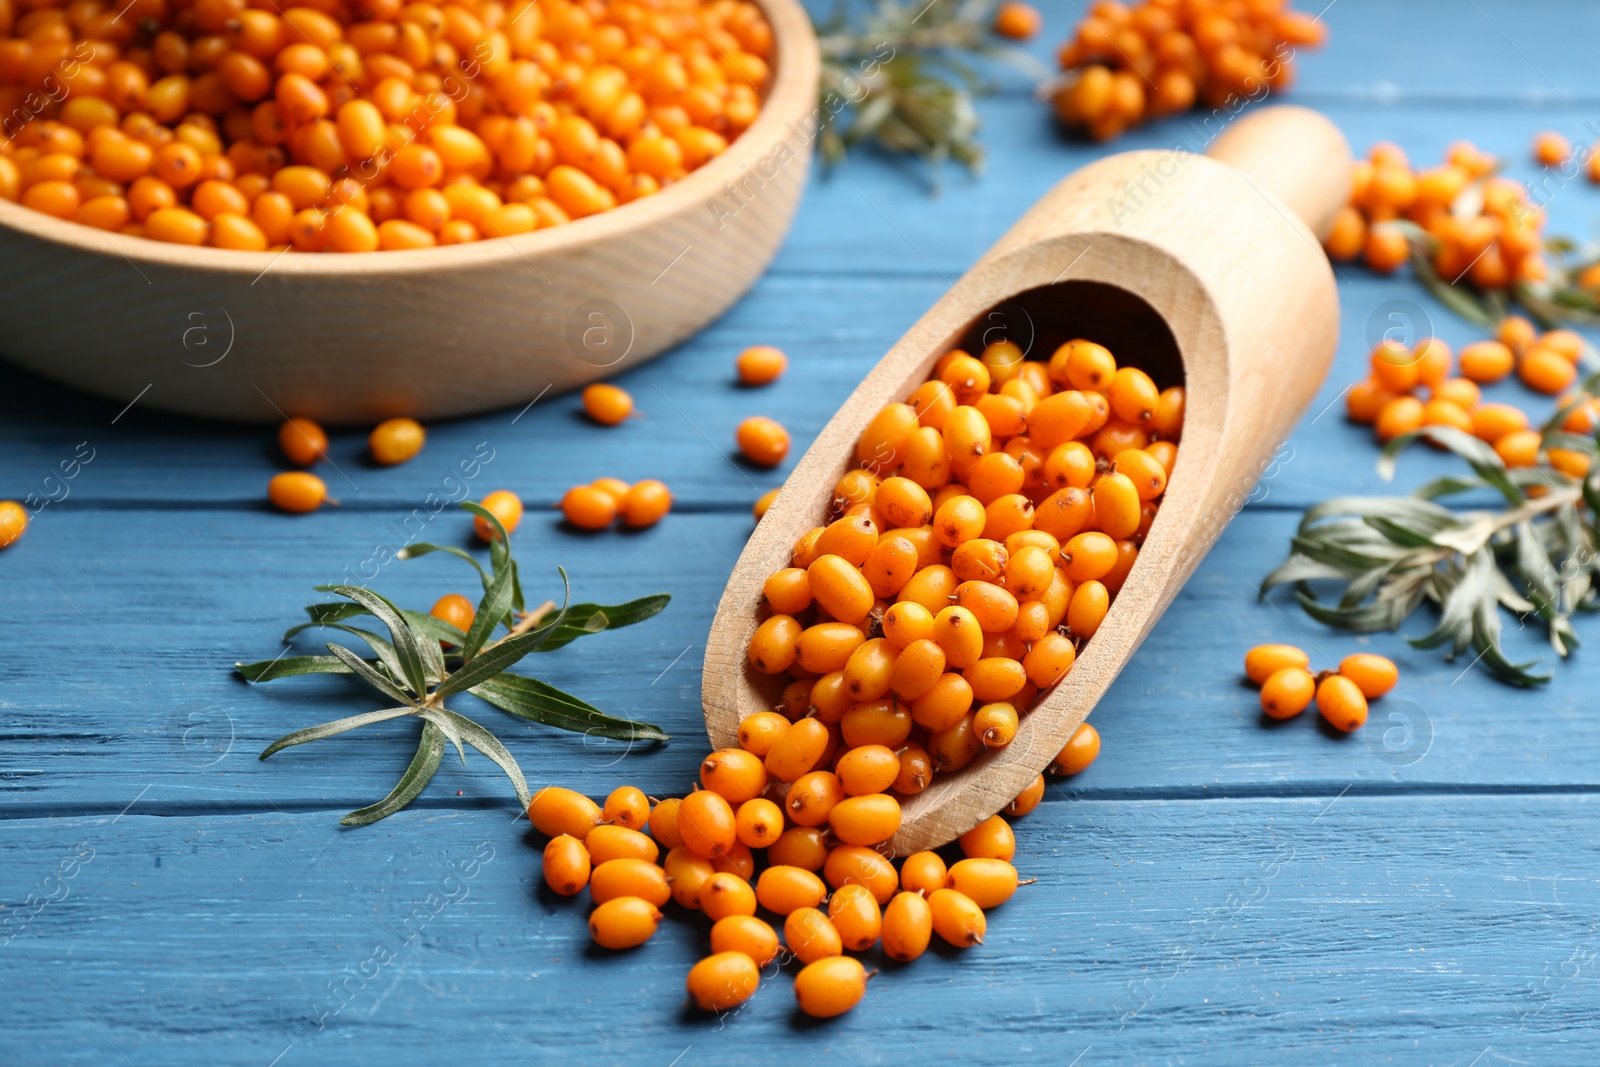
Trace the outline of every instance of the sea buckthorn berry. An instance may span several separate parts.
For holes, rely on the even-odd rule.
[[[817,719],[801,718],[790,726],[769,751],[764,762],[769,775],[780,782],[793,782],[816,767],[830,743],[828,727]]]
[[[755,960],[743,951],[723,951],[702,959],[691,968],[686,979],[686,986],[689,996],[701,1010],[715,1012],[725,1011],[738,1006],[752,997],[760,984],[759,971]]]
[[[1004,570],[1005,589],[1018,601],[1032,600],[1043,594],[1049,587],[1053,574],[1053,563],[1049,551],[1034,545],[1024,545],[1007,559]]]
[[[728,872],[717,872],[701,886],[700,899],[701,910],[714,921],[733,915],[754,915],[757,907],[757,900],[755,892],[746,880],[738,875]]]
[[[1000,585],[987,581],[964,581],[958,585],[953,595],[957,606],[966,609],[977,622],[984,633],[997,633],[1007,631],[1015,621],[1017,612],[1017,597]]]
[[[934,615],[926,606],[910,601],[902,601],[890,606],[884,614],[881,623],[885,639],[903,650],[916,641],[929,638],[933,632]]]
[[[934,618],[932,639],[943,652],[947,666],[962,671],[974,664],[982,657],[983,629],[974,613],[969,608],[953,605],[941,609]]]
[[[768,775],[761,758],[741,749],[723,749],[715,751],[705,758],[700,767],[700,780],[705,788],[720,795],[731,805],[741,804],[760,795],[766,787]]]
[[[736,369],[740,380],[743,384],[752,386],[769,384],[782,375],[787,366],[787,359],[782,351],[772,346],[758,345],[743,350],[736,359]]]
[[[832,1018],[852,1010],[864,997],[868,975],[860,961],[851,957],[831,956],[808,964],[796,975],[794,989],[799,1009],[806,1015],[817,1018]]]
[[[1072,636],[1084,638],[1093,637],[1109,608],[1110,598],[1108,589],[1099,581],[1085,581],[1072,592],[1065,619],[1066,625]]]
[[[965,717],[972,705],[973,695],[970,684],[958,673],[946,672],[927,693],[911,702],[911,716],[915,723],[935,732],[945,731],[953,727]]]
[[[794,866],[774,865],[762,872],[755,888],[756,897],[761,906],[774,913],[785,917],[802,908],[817,908],[827,895],[827,887],[813,871]]]
[[[986,748],[995,749],[1004,747],[1012,742],[1018,727],[1018,715],[1015,706],[1004,701],[997,701],[983,706],[974,713],[974,728]],[[976,685],[975,693],[979,691]]]
[[[1070,639],[1058,633],[1046,633],[1033,642],[1021,662],[1029,682],[1041,689],[1055,685],[1069,672],[1076,658],[1076,650]]]
[[[533,795],[527,808],[530,823],[541,833],[552,837],[565,834],[583,841],[601,820],[603,810],[585,795],[564,788],[549,785]]]
[[[1246,676],[1257,685],[1262,685],[1275,673],[1287,667],[1309,668],[1310,659],[1303,651],[1293,646],[1280,644],[1267,644],[1253,647],[1246,654],[1244,662]]]
[[[884,910],[882,920],[882,942],[885,954],[899,962],[909,962],[920,957],[927,950],[933,931],[932,909],[921,893],[906,891],[895,895]]]
[[[829,849],[824,838],[824,831],[815,827],[791,827],[785,831],[767,851],[767,861],[774,866],[793,866],[813,871],[822,870],[829,856]]]
[[[1160,439],[1170,441],[1180,440],[1186,407],[1186,389],[1182,386],[1173,386],[1161,391],[1156,409],[1149,423],[1149,430]]]
[[[764,759],[771,749],[789,728],[789,721],[782,715],[776,712],[767,711],[753,714],[740,721],[738,735],[740,747],[747,752]]]
[[[931,893],[928,898],[934,932],[953,947],[963,948],[982,943],[986,932],[986,918],[981,908],[969,897],[957,890],[946,888],[940,888]]]
[[[742,421],[736,431],[736,441],[741,452],[749,461],[760,466],[769,467],[777,466],[787,456],[790,446],[790,437],[786,429],[774,420],[759,415]]]
[[[581,401],[587,415],[600,425],[615,426],[629,418],[634,412],[634,403],[631,395],[619,387],[606,383],[594,383],[582,390]]]
[[[281,510],[293,513],[305,513],[316,510],[326,499],[326,485],[320,478],[305,472],[282,472],[268,481],[268,499]]]
[[[845,948],[854,951],[865,951],[877,943],[882,933],[882,917],[880,905],[868,888],[858,884],[847,884],[836,889],[828,900],[828,914]]]
[[[829,553],[819,555],[807,568],[812,594],[818,605],[841,624],[858,624],[865,620],[875,601],[875,595],[865,576],[848,560],[841,556]],[[818,669],[807,665],[808,670]]]
[[[1142,370],[1132,367],[1124,367],[1117,370],[1112,380],[1108,394],[1111,410],[1117,417],[1133,423],[1144,423],[1152,418],[1159,403],[1160,392],[1151,378]]]
[[[779,490],[775,488],[761,495],[752,507],[752,515],[758,521],[762,518],[771,505],[776,499]]]
[[[811,605],[812,599],[809,575],[806,569],[791,567],[776,572],[767,578],[763,585],[763,593],[770,607],[775,611],[788,616],[796,615]]]
[[[1379,441],[1386,442],[1417,430],[1423,425],[1424,405],[1420,400],[1410,396],[1399,396],[1387,403],[1379,414],[1376,423],[1376,433]]]
[[[678,822],[681,800],[677,798],[670,798],[656,803],[651,809],[647,823],[649,832],[662,846],[671,850],[679,847],[684,843],[678,827]]]
[[[1538,134],[1533,141],[1533,156],[1536,161],[1546,167],[1554,167],[1568,159],[1572,153],[1572,144],[1564,135],[1553,131],[1545,131]]]
[[[710,934],[711,949],[714,954],[736,952],[750,957],[758,967],[764,966],[776,957],[780,948],[778,935],[768,923],[752,916],[730,915],[714,922]]]
[[[1369,378],[1351,386],[1346,396],[1347,414],[1351,421],[1364,424],[1374,424],[1382,410],[1397,395],[1375,378]]]
[[[454,626],[464,632],[470,629],[476,610],[472,602],[460,594],[448,594],[436,601],[430,611],[430,615]]]
[[[1018,886],[1018,873],[1008,860],[997,858],[975,857],[961,860],[949,867],[947,886],[967,896],[980,908],[986,910],[999,906],[1011,898]]]
[[[1052,762],[1051,768],[1056,774],[1071,775],[1077,774],[1088,768],[1099,754],[1101,743],[1099,733],[1091,724],[1083,723],[1077,729],[1064,747]]]
[[[799,635],[797,642],[797,656],[800,666],[807,671],[819,675],[843,669],[853,652],[865,639],[865,635],[859,627],[846,622],[824,622],[805,628]],[[864,619],[871,606],[870,589],[866,606],[859,609],[859,617]],[[816,573],[811,574],[814,595],[817,591]],[[844,606],[856,607],[841,598],[839,602]],[[817,600],[826,607],[826,603],[818,595]]]
[[[1004,813],[1016,818],[1028,814],[1037,807],[1042,800],[1046,789],[1046,782],[1044,777],[1041,773],[1028,787],[1004,808]]]
[[[1459,363],[1462,376],[1476,383],[1487,384],[1499,381],[1514,370],[1515,358],[1510,347],[1499,341],[1480,341],[1464,347],[1459,355]]]
[[[315,421],[304,418],[291,418],[281,425],[278,432],[278,440],[280,448],[289,460],[299,466],[309,466],[326,457],[328,442],[327,435]]]
[[[887,902],[899,886],[899,877],[892,863],[882,855],[868,847],[842,845],[830,850],[823,869],[823,875],[828,885],[836,889],[849,885],[866,888],[880,905]]]
[[[1112,460],[1115,471],[1127,476],[1133,483],[1141,501],[1148,501],[1160,496],[1164,492],[1167,482],[1167,472],[1158,459],[1143,449],[1129,449],[1117,453]]]
[[[559,894],[568,896],[575,895],[589,884],[591,873],[591,858],[582,841],[570,835],[563,834],[552,838],[544,848],[542,865],[544,880],[551,890]]]
[[[734,811],[725,798],[709,790],[697,790],[682,800],[678,813],[678,830],[687,849],[696,856],[709,859],[732,848],[737,841],[737,826]]]
[[[640,859],[654,863],[659,855],[659,845],[646,834],[619,824],[602,823],[591,830],[583,840],[593,861],[597,864],[620,858]]]
[[[1370,354],[1370,362],[1373,378],[1390,391],[1397,394],[1408,393],[1418,385],[1419,358],[1413,350],[1397,342],[1385,341],[1377,345]]]
[[[739,842],[749,848],[767,848],[777,840],[783,830],[783,813],[777,804],[763,798],[753,798],[741,804],[736,812],[736,832]]]
[[[885,535],[874,548],[862,568],[863,574],[875,595],[881,599],[894,598],[914,575],[919,563],[919,552],[910,538],[898,535]]]
[[[381,423],[369,434],[369,449],[374,460],[383,465],[394,465],[408,461],[420,452],[425,442],[425,432],[422,426],[410,418],[394,418]]]
[[[875,845],[888,840],[898,831],[901,820],[900,804],[888,794],[872,794],[841,799],[828,810],[827,820],[836,837],[844,844],[866,846]],[[791,818],[795,811],[791,805]]]
[[[785,807],[789,820],[799,826],[819,826],[827,823],[834,808],[846,797],[836,775],[829,771],[815,770],[801,775],[792,782],[785,796]]]
[[[789,703],[789,697],[785,696],[785,710],[792,713],[795,720],[809,715],[825,725],[837,724],[854,704],[854,700],[846,684],[843,669],[816,678],[810,685],[804,702]]]
[[[1022,664],[1009,656],[984,656],[962,673],[971,687],[975,699],[986,704],[1008,701],[1020,693],[1027,683],[1026,672]],[[995,735],[989,747],[1001,747],[1010,741],[1001,732]],[[980,735],[990,726],[1001,726],[998,720],[986,723],[983,729],[974,724]]]
[[[715,873],[731,873],[748,882],[755,878],[755,856],[748,846],[736,841],[728,850],[710,859]]]
[[[637,831],[645,829],[651,812],[649,800],[640,789],[630,786],[621,786],[609,794],[602,808],[602,820],[606,823]]]
[[[957,839],[965,857],[1006,860],[1014,859],[1016,849],[1015,836],[1009,824],[998,814],[985,820]]]
[[[1077,339],[1060,346],[1048,361],[1048,370],[1051,381],[1063,389],[1106,392],[1110,389],[1117,371],[1116,361],[1111,352],[1103,346],[1086,340]]]
[[[787,947],[802,964],[810,964],[816,961],[840,956],[843,950],[842,939],[826,914],[814,907],[803,907],[790,912],[784,921],[784,940]]]
[[[1346,657],[1340,661],[1338,673],[1354,682],[1365,698],[1373,699],[1383,696],[1392,689],[1398,680],[1398,669],[1392,660],[1377,654],[1357,653]]]
[[[780,614],[769,618],[759,625],[750,642],[748,653],[749,662],[756,670],[766,674],[779,674],[793,666],[797,659],[799,642],[803,634],[802,627],[792,616]]]
[[[1309,706],[1315,696],[1316,682],[1310,672],[1303,667],[1288,666],[1275,671],[1262,685],[1260,701],[1264,713],[1273,719],[1285,719],[1293,717]]]
[[[1528,427],[1528,418],[1526,414],[1512,405],[1500,403],[1483,404],[1472,410],[1472,433],[1491,444],[1497,444],[1504,436],[1524,430]]]
[[[901,885],[905,890],[926,896],[947,885],[948,873],[944,860],[935,852],[925,851],[916,853],[908,857],[902,867],[901,876]]]
[[[847,515],[826,526],[818,539],[815,547],[818,556],[837,555],[859,569],[866,562],[878,542],[879,531],[869,516],[862,515]]]
[[[835,772],[845,793],[852,796],[886,792],[892,785],[899,772],[899,758],[893,749],[884,745],[872,744],[855,748],[841,756],[835,768]]]
[[[1114,541],[1125,540],[1137,530],[1140,520],[1142,499],[1132,479],[1125,474],[1113,471],[1097,479],[1090,491],[1095,525]]]
[[[590,897],[597,905],[621,897],[635,897],[644,899],[659,908],[672,899],[672,885],[664,868],[646,860],[626,857],[612,859],[594,866],[589,878]]]
[[[523,513],[523,505],[521,499],[515,494],[506,490],[497,490],[486,495],[479,504],[497,518],[507,534],[514,532],[521,520]],[[482,516],[475,516],[473,521],[475,532],[480,539],[486,542],[493,540],[496,534],[492,526]]]
[[[920,793],[932,782],[934,770],[931,756],[921,744],[912,742],[902,746],[898,753],[899,771],[892,785],[893,791],[903,796],[914,796]]]
[[[664,873],[670,884],[673,899],[681,906],[693,910],[699,910],[700,894],[704,884],[717,872],[710,860],[694,855],[686,847],[680,846],[670,850],[663,862]]]
[[[610,949],[623,949],[635,947],[646,942],[656,931],[662,914],[656,906],[641,898],[624,896],[612,899],[598,906],[590,916],[589,925],[592,937],[597,944]]]
[[[1570,387],[1578,377],[1578,368],[1569,358],[1540,342],[1524,354],[1518,365],[1518,374],[1524,384],[1535,391],[1551,395],[1557,394]]]
[[[1542,434],[1533,430],[1524,430],[1507,434],[1494,444],[1494,448],[1496,453],[1507,468],[1532,467],[1538,465],[1538,459],[1542,446]]]
[[[670,511],[673,500],[671,492],[665,484],[658,480],[647,479],[636,483],[629,487],[619,502],[619,512],[626,526],[637,528],[651,526],[658,522]]]
[[[1352,732],[1365,724],[1368,716],[1367,700],[1355,680],[1336,674],[1324,678],[1317,684],[1316,699],[1319,712],[1330,725],[1344,732]]]

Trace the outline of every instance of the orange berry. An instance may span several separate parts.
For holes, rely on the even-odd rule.
[[[1536,161],[1545,167],[1553,167],[1563,162],[1572,155],[1572,145],[1570,140],[1561,134],[1553,131],[1543,131],[1536,136],[1533,143],[1533,155]]]
[[[1501,341],[1481,341],[1464,347],[1459,356],[1460,371],[1463,377],[1481,384],[1489,384],[1500,380],[1513,371],[1515,360],[1511,348]]]
[[[601,425],[616,426],[633,414],[634,404],[631,395],[619,387],[605,383],[597,383],[586,386],[582,393],[582,404],[588,416]]]
[[[508,535],[514,532],[520,523],[524,510],[522,501],[516,494],[506,490],[497,490],[486,495],[480,503],[482,507],[495,516]],[[496,534],[489,522],[480,516],[475,516],[473,521],[475,534],[485,542],[493,540]]]
[[[686,987],[691,998],[700,1010],[716,1012],[725,1011],[738,1006],[754,995],[760,980],[758,967],[754,959],[742,951],[723,951],[702,959],[691,968],[686,979]]]
[[[750,462],[766,467],[773,467],[782,462],[787,455],[790,447],[790,438],[786,429],[774,420],[759,415],[742,421],[736,431],[736,441],[741,452]]]
[[[29,522],[28,512],[17,501],[0,501],[0,549],[11,547],[25,532]]]
[[[1340,674],[1354,682],[1364,696],[1369,699],[1381,697],[1392,689],[1398,680],[1398,669],[1392,660],[1377,654],[1360,653],[1347,656],[1340,662],[1338,670]]]
[[[1260,701],[1264,713],[1274,719],[1288,719],[1298,714],[1310,705],[1316,693],[1316,681],[1309,671],[1302,667],[1288,666],[1275,671],[1262,685]]]
[[[606,491],[590,486],[576,486],[566,491],[560,503],[564,518],[575,527],[586,530],[600,530],[608,526],[617,515],[617,500]]]
[[[1352,732],[1365,724],[1368,716],[1367,700],[1356,681],[1338,674],[1324,678],[1316,687],[1316,700],[1319,711],[1328,723],[1343,732]]]
[[[1282,644],[1268,644],[1254,647],[1246,653],[1244,663],[1246,676],[1257,685],[1263,685],[1272,675],[1285,668],[1291,667],[1308,668],[1310,660],[1306,653],[1296,647]]]
[[[305,513],[316,510],[326,499],[327,490],[324,482],[314,475],[298,471],[281,473],[270,479],[268,487],[268,499],[281,510],[293,513]]]
[[[461,594],[452,593],[441,597],[432,607],[429,614],[433,617],[449,623],[464,633],[469,630],[476,613],[473,603]]]
[[[765,385],[774,381],[783,374],[787,366],[787,358],[781,350],[769,345],[757,345],[743,350],[736,359],[736,369],[740,382],[749,386]]]
[[[278,440],[280,448],[289,460],[299,466],[310,466],[319,460],[325,458],[328,445],[327,435],[315,421],[303,418],[291,418],[281,425],[278,432]]]
[[[369,447],[374,460],[383,465],[393,465],[405,462],[416,456],[422,450],[426,435],[422,426],[411,418],[393,418],[380,423],[369,435]]]
[[[1061,775],[1072,775],[1080,773],[1090,765],[1099,754],[1101,743],[1097,730],[1089,724],[1082,723],[1052,762],[1051,769]]]
[[[670,510],[672,503],[672,495],[665,484],[657,480],[650,479],[636,483],[628,489],[619,506],[619,512],[625,524],[630,527],[644,527],[653,525],[661,520]]]
[[[1043,22],[1042,16],[1037,9],[1021,0],[1005,0],[996,10],[993,23],[994,32],[1000,36],[1015,40],[1029,40],[1037,34]]]

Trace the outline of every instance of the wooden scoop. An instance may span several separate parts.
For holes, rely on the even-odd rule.
[[[1157,518],[1121,591],[1067,676],[1026,714],[1012,744],[945,775],[905,804],[902,826],[891,844],[898,855],[947,843],[1002,808],[1035,779],[1083,722],[1244,499],[1320,386],[1335,351],[1339,311],[1334,277],[1319,242],[1349,195],[1351,156],[1343,135],[1320,114],[1294,106],[1258,110],[1234,123],[1200,156],[1181,150],[1128,152],[1102,159],[1066,178],[1037,204],[905,334],[841,407],[805,454],[744,548],[718,607],[704,660],[703,703],[709,737],[716,747],[734,747],[742,718],[773,706],[783,679],[757,674],[747,663],[747,644],[763,615],[762,582],[789,563],[797,538],[826,519],[835,483],[853,464],[857,437],[883,405],[906,399],[942,354],[957,346],[974,352],[1004,335],[1041,360],[1074,336],[1105,343],[1121,363],[1142,366],[1162,386],[1184,383],[1188,402],[1178,458]]]

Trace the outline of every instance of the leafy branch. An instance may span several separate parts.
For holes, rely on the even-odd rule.
[[[826,164],[842,161],[850,148],[867,142],[893,153],[915,155],[935,169],[952,158],[975,172],[984,162],[973,96],[992,89],[971,61],[985,57],[1017,67],[1037,81],[1047,73],[1028,53],[998,43],[990,30],[995,0],[880,0],[865,14],[853,19],[843,8],[817,26],[822,57],[819,108],[819,150]]]
[[[259,755],[263,761],[281,750],[389,720],[413,716],[421,722],[415,756],[394,788],[384,799],[343,816],[341,824],[355,826],[372,823],[403,809],[422,792],[439,767],[448,741],[465,765],[465,747],[471,747],[497,764],[510,780],[522,806],[531,798],[522,770],[501,741],[479,723],[444,706],[445,698],[467,692],[514,716],[560,729],[624,741],[667,741],[668,735],[652,724],[610,716],[582,700],[538,680],[510,673],[508,669],[530,653],[553,651],[582,636],[644,621],[663,610],[670,598],[664,593],[612,606],[564,603],[558,611],[551,602],[526,612],[517,565],[510,552],[508,535],[496,517],[478,504],[466,501],[461,507],[489,523],[494,530],[488,571],[462,549],[425,543],[411,545],[398,554],[403,560],[441,551],[463,559],[475,568],[484,590],[472,622],[465,633],[447,620],[401,608],[365,587],[337,585],[315,587],[344,599],[306,606],[310,621],[289,628],[285,641],[310,628],[333,629],[360,640],[369,656],[337,643],[326,643],[327,655],[300,655],[235,666],[242,677],[252,683],[310,674],[347,674],[380,693],[392,706],[303,729],[277,739]],[[388,636],[344,621],[369,617],[383,624]]]
[[[1406,497],[1351,497],[1329,500],[1308,510],[1292,540],[1290,557],[1266,578],[1261,592],[1290,583],[1303,610],[1326,625],[1357,632],[1394,631],[1425,603],[1435,606],[1438,621],[1431,633],[1407,639],[1417,648],[1445,648],[1451,658],[1471,647],[1492,675],[1517,686],[1547,683],[1551,674],[1532,672],[1537,662],[1512,663],[1501,644],[1502,609],[1523,620],[1535,616],[1545,623],[1552,647],[1563,658],[1579,643],[1571,621],[1576,612],[1596,610],[1600,565],[1600,438],[1560,432],[1563,411],[1546,426],[1538,465],[1508,468],[1492,446],[1450,427],[1431,427],[1393,440],[1378,463],[1381,475],[1391,480],[1399,453],[1420,437],[1461,457],[1473,473],[1436,479]],[[1497,511],[1453,511],[1435,500],[1485,488],[1499,493],[1507,506]],[[1588,456],[1588,474],[1580,480],[1548,464],[1549,449],[1564,449]],[[1316,595],[1317,583],[1343,583],[1338,601],[1324,601]],[[1600,384],[1599,375],[1585,383],[1585,397]]]

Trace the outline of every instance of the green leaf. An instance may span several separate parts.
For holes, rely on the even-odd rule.
[[[328,590],[364,606],[388,627],[402,670],[402,676],[419,696],[427,692],[426,675],[422,659],[413,633],[395,606],[382,596],[362,587],[341,585],[332,587]]]
[[[288,734],[275,741],[260,754],[258,759],[263,761],[282,749],[341,734],[369,724],[388,720],[412,714],[416,709],[410,706],[398,708],[374,711],[329,722]]]
[[[383,694],[403,704],[410,704],[414,702],[414,698],[389,679],[374,669],[370,663],[341,645],[330,643],[326,647],[356,675]]]
[[[1475,612],[1478,606],[1492,589],[1493,557],[1486,548],[1470,556],[1464,567],[1448,568],[1440,574],[1440,582],[1445,588],[1441,602],[1439,620],[1434,630],[1424,636],[1407,639],[1412,646],[1425,649],[1439,647],[1448,642],[1452,645],[1450,656],[1457,655],[1469,645],[1473,637]]]
[[[235,667],[247,682],[264,682],[279,678],[313,674],[351,674],[351,670],[342,660],[332,656],[294,656],[248,664],[236,663]]]
[[[1354,516],[1364,519],[1371,516],[1417,521],[1430,521],[1442,528],[1457,520],[1456,514],[1449,509],[1425,499],[1401,496],[1370,496],[1366,497],[1343,497],[1333,498],[1316,505],[1306,511],[1298,528],[1303,533],[1330,516]]]
[[[561,647],[582,636],[632,625],[646,620],[661,612],[671,600],[670,595],[664,593],[644,597],[618,605],[578,604],[567,609],[567,617],[560,626],[553,629],[547,642],[537,650],[547,653]]]
[[[355,826],[368,825],[401,810],[421,793],[440,765],[445,745],[443,734],[433,722],[424,722],[416,754],[395,788],[381,801],[349,813],[340,820],[342,825]]]
[[[333,628],[357,636],[369,645],[393,676],[401,677],[402,673],[398,658],[392,644],[380,636],[363,629],[336,622],[310,622],[291,627],[284,635],[284,639],[288,640],[299,633],[312,628]]]
[[[478,503],[471,501],[463,501],[458,506],[488,523],[496,536],[490,540],[491,568],[496,575],[505,569],[510,558],[509,545],[509,535],[498,517]]]
[[[1414,491],[1412,496],[1430,500],[1482,488],[1487,484],[1481,479],[1447,475],[1429,482]]]
[[[1346,577],[1349,572],[1343,568],[1332,566],[1295,552],[1282,564],[1265,578],[1259,590],[1259,596],[1264,598],[1269,590],[1279,585],[1320,580],[1334,580]]]
[[[526,809],[532,798],[524,776],[515,758],[493,734],[471,719],[443,708],[429,708],[420,712],[424,718],[444,728],[447,723],[453,731],[453,739],[463,740],[497,764],[507,775],[516,791],[521,808]]]
[[[471,626],[466,635],[461,652],[465,662],[470,662],[510,610],[512,570],[508,567],[498,572],[481,599]]]
[[[436,552],[443,552],[454,556],[470,564],[477,572],[484,587],[488,587],[491,577],[471,554],[458,547],[422,542],[415,542],[403,548],[396,553],[397,558],[404,560],[412,559]]]
[[[1396,630],[1414,608],[1421,596],[1408,600],[1380,600],[1350,608],[1332,607],[1323,604],[1303,592],[1296,592],[1297,599],[1307,614],[1327,625],[1360,633]]]
[[[352,618],[371,614],[367,609],[358,604],[347,602],[332,602],[307,605],[304,609],[314,624],[324,624],[343,621]],[[334,587],[319,586],[317,591],[326,591]]]
[[[508,713],[555,728],[618,740],[633,741],[666,741],[670,736],[653,724],[609,716],[582,700],[539,680],[512,674],[502,674],[492,680],[473,687],[469,692]]]

